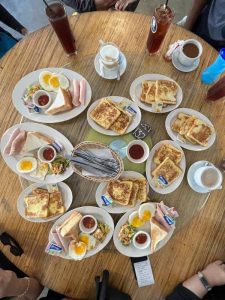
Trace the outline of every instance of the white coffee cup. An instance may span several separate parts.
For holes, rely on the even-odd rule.
[[[185,40],[183,44],[179,47],[179,53],[178,58],[181,64],[188,67],[193,65],[196,61],[197,60],[201,57],[203,49],[201,43],[194,39],[187,39],[189,40]],[[198,55],[194,57],[190,57],[185,54],[184,51],[184,46],[190,44],[192,44],[198,48]]]
[[[208,164],[204,166],[197,169],[195,173],[194,174],[194,179],[197,185],[198,185],[203,188],[209,190],[207,191],[212,191],[217,189],[221,189],[222,187],[221,185],[223,180],[223,176],[220,170],[217,168],[212,164]]]
[[[105,68],[110,69],[114,69],[118,67],[119,57],[120,53],[119,49],[115,44],[111,43],[103,43],[101,47],[99,52],[100,56],[100,59]]]

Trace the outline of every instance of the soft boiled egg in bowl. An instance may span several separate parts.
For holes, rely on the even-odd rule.
[[[79,236],[79,241],[80,241],[86,244],[87,248],[87,250],[91,250],[95,248],[96,244],[96,239],[91,235],[87,233],[81,232]]]
[[[59,87],[61,87],[63,89],[68,89],[70,84],[68,78],[64,75],[62,74],[52,73],[48,71],[44,71],[40,73],[39,78],[39,82],[43,89],[47,91],[51,91],[58,92]]]
[[[23,157],[22,159],[17,162],[16,166],[17,170],[21,173],[30,173],[36,169],[37,167],[37,162],[36,158],[32,157]]]
[[[154,217],[155,211],[156,209],[155,204],[151,203],[145,203],[141,205],[140,206],[138,210],[138,214],[140,219],[145,222],[150,221],[150,219],[151,219],[153,215]]]
[[[87,250],[87,246],[84,242],[80,241],[79,242],[73,241],[71,241],[69,245],[69,255],[72,259],[77,260],[81,260],[83,259],[85,255]]]
[[[135,211],[133,212],[129,215],[128,220],[129,224],[136,228],[138,228],[144,225],[145,222],[144,221],[140,219],[138,212],[139,211]]]

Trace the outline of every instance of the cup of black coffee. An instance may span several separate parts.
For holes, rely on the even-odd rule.
[[[201,43],[194,39],[189,39],[185,41],[184,41],[183,45],[180,47],[179,52],[179,60],[181,64],[188,67],[191,66],[199,59],[202,54],[203,49]]]

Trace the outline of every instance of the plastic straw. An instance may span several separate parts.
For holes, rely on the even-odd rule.
[[[165,6],[167,7],[168,5],[168,1],[170,0],[166,0],[166,2]]]

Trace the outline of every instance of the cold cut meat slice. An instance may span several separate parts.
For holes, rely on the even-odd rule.
[[[10,152],[9,154],[10,156],[15,155],[20,153],[23,147],[26,140],[27,133],[25,132],[27,131],[21,130],[19,134],[16,137],[12,143]]]
[[[79,102],[83,105],[85,104],[86,96],[86,80],[84,79],[83,78],[80,82],[80,95]]]
[[[79,100],[80,96],[80,84],[78,80],[74,79],[73,82],[73,97],[72,102],[75,107],[79,106],[80,104]]]
[[[20,133],[20,129],[18,128],[16,128],[12,133],[4,149],[3,153],[7,155],[11,154],[10,153],[12,144],[15,139],[19,134]]]

